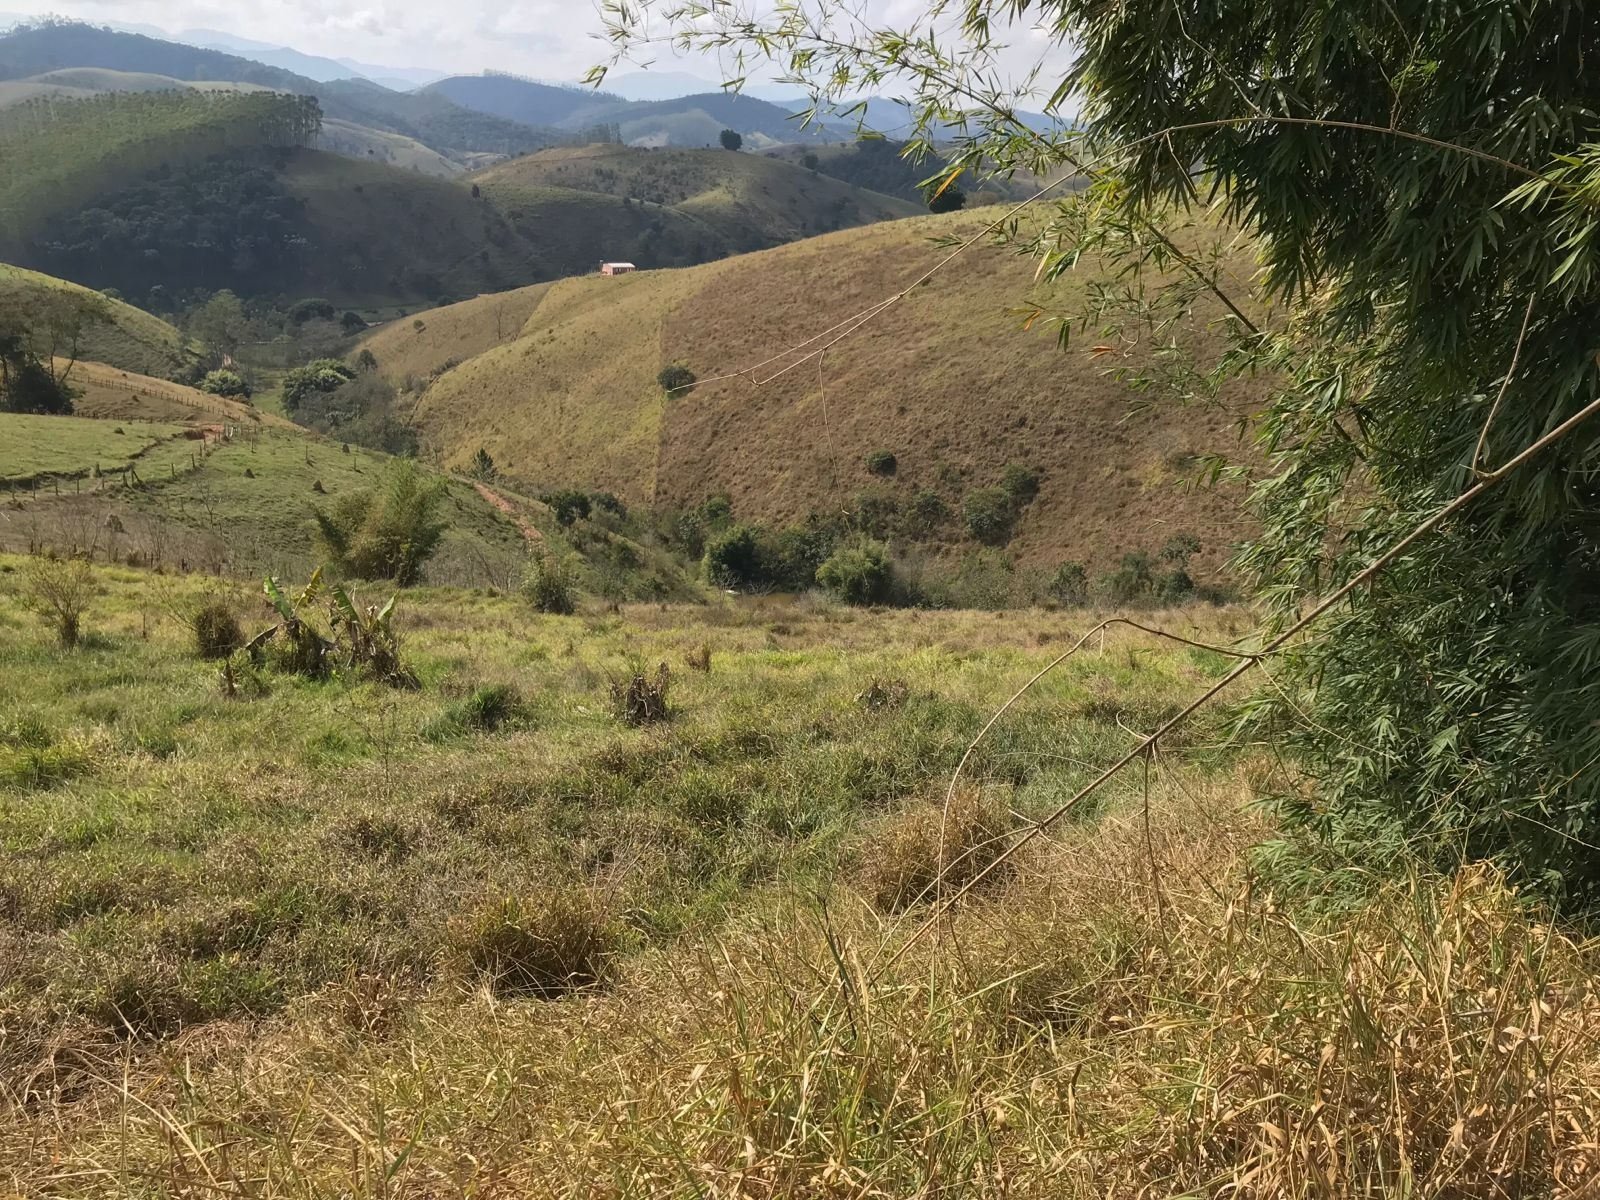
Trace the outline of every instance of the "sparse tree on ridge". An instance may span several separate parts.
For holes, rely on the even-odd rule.
[[[731,129],[723,129],[720,134],[720,142],[724,150],[737,151],[741,150],[743,143],[742,135]]]

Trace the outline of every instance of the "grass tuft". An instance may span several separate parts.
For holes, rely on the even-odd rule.
[[[498,995],[550,998],[601,984],[619,945],[619,932],[588,891],[572,885],[557,885],[536,893],[497,898],[455,923],[453,941],[455,950],[475,974]]]

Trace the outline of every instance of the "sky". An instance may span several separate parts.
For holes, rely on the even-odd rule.
[[[608,55],[608,45],[598,38],[603,26],[593,0],[350,0],[252,0],[247,4],[225,4],[207,0],[50,0],[47,13],[96,23],[149,24],[174,33],[188,29],[213,29],[318,55],[397,67],[431,68],[450,73],[472,73],[484,69],[506,70],[543,79],[575,81]],[[869,19],[901,25],[924,10],[921,0],[863,0]],[[715,60],[677,61],[662,53],[655,58],[654,69],[688,70],[708,78],[723,76]],[[1043,44],[1037,35],[1018,31],[1019,50],[1008,57],[1016,70]],[[0,19],[29,14],[24,4],[0,2]]]

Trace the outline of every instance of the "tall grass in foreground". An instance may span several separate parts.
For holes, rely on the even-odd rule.
[[[1238,809],[1238,787],[1225,778],[1158,795],[1150,821],[1126,806],[1029,856],[1015,878],[888,967],[886,954],[917,922],[915,912],[891,923],[847,892],[760,907],[715,937],[667,945],[633,960],[614,989],[555,1002],[500,1001],[488,990],[409,997],[398,986],[361,978],[324,990],[248,1042],[212,1026],[157,1051],[100,1067],[108,1085],[92,1103],[30,1114],[4,1152],[13,1188],[70,1194],[446,1196],[1349,1196],[1586,1196],[1600,1185],[1600,950],[1560,934],[1484,868],[1446,879],[1421,873],[1380,887],[1363,907],[1339,920],[1299,918],[1252,879],[1247,854],[1264,829]]]

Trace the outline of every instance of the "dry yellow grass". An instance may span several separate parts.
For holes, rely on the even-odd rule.
[[[682,360],[702,379],[740,370],[835,324],[912,281],[945,253],[928,239],[976,231],[988,212],[886,222],[687,270],[564,281],[548,293],[520,338],[452,372],[431,388],[417,412],[425,436],[457,465],[484,444],[504,468],[540,486],[598,486],[656,505],[687,505],[726,490],[740,515],[780,521],[842,507],[872,480],[863,461],[870,450],[889,449],[899,458],[895,487],[904,498],[925,487],[942,492],[954,507],[968,490],[993,484],[1005,463],[1024,462],[1042,472],[1042,491],[1019,525],[1013,548],[1024,563],[1048,565],[1063,557],[1105,567],[1129,550],[1158,547],[1180,531],[1200,537],[1210,566],[1244,528],[1236,491],[1188,491],[1183,485],[1196,455],[1239,451],[1235,420],[1260,399],[1260,389],[1238,388],[1213,409],[1161,405],[1131,416],[1132,388],[1107,376],[1087,345],[1061,351],[1049,335],[1022,333],[1007,311],[1036,294],[1032,263],[983,245],[827,355],[759,389],[742,379],[703,385],[668,402],[654,382],[660,366]],[[1069,310],[1080,296],[1087,275],[1072,275],[1052,297]]]
[[[551,285],[537,284],[507,292],[488,294],[391,322],[363,337],[359,348],[372,351],[384,376],[399,387],[408,377],[426,382],[448,364],[463,362],[517,337]]]
[[[291,422],[234,399],[210,395],[193,388],[95,362],[80,362],[73,367],[69,382],[82,393],[74,403],[74,415],[101,419],[158,421],[185,424],[247,424],[290,430],[300,428]]]
[[[1298,917],[1252,883],[1243,856],[1266,827],[1240,810],[1240,783],[1179,777],[1158,789],[1149,823],[1135,807],[1066,834],[1000,896],[966,908],[952,925],[891,968],[883,955],[906,935],[844,896],[826,908],[784,899],[719,934],[638,958],[613,989],[554,1002],[502,1000],[486,989],[422,996],[400,980],[360,977],[327,989],[254,1037],[243,1026],[213,1025],[177,1041],[166,1054],[60,1064],[99,1080],[73,1102],[18,1112],[1,1166],[18,1190],[112,1196],[136,1185],[179,1196],[249,1186],[251,1195],[653,1197],[1130,1197],[1221,1194],[1242,1197],[1589,1197],[1600,1176],[1600,1001],[1593,984],[1598,951],[1550,927],[1487,870],[1395,881],[1340,922]]]

